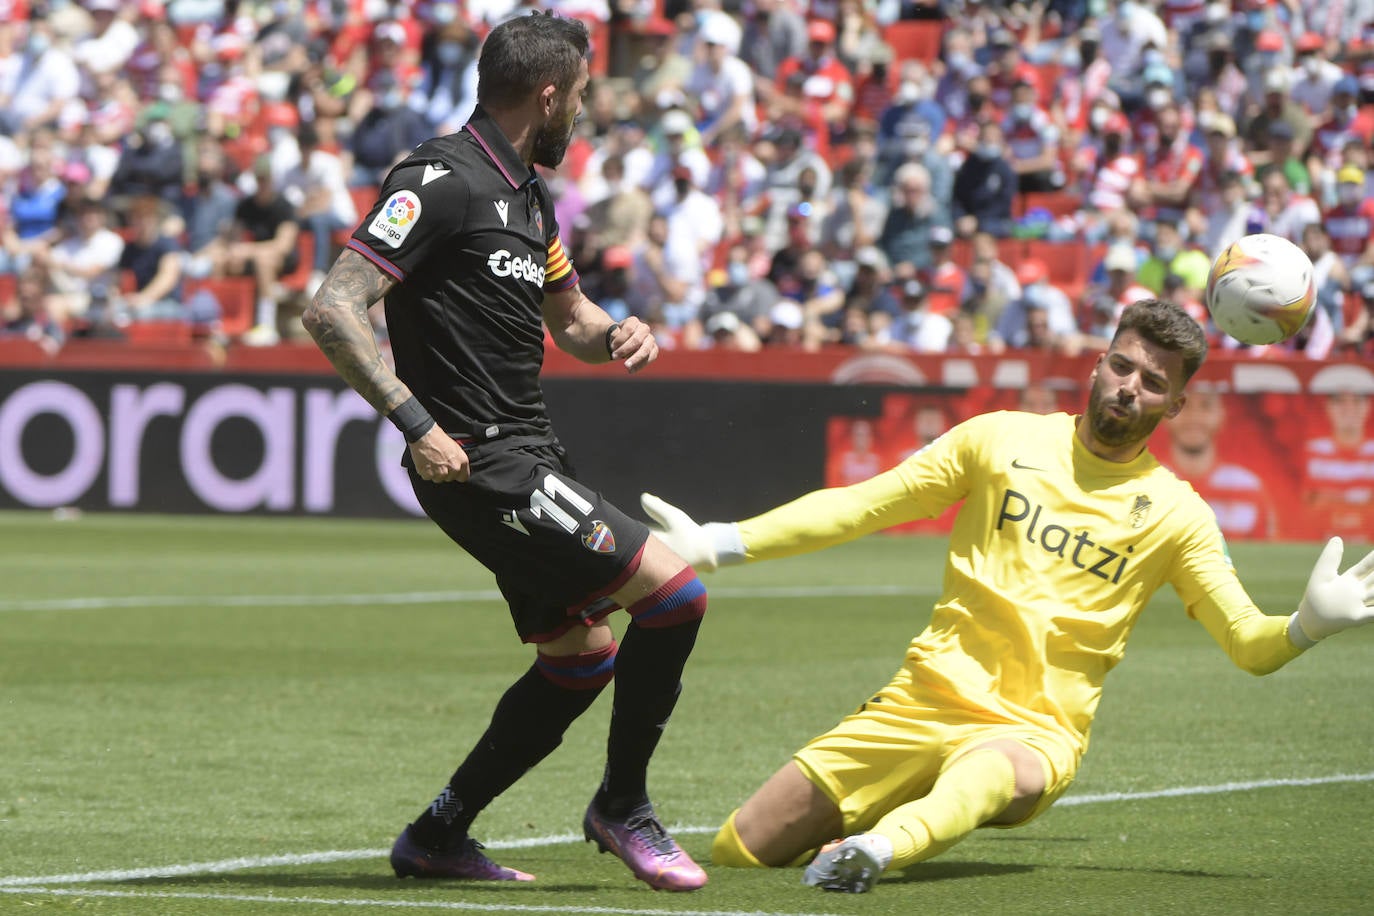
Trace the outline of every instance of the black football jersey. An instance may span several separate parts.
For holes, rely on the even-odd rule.
[[[385,313],[397,374],[451,436],[483,440],[515,435],[552,434],[539,382],[544,344],[541,304],[545,293],[572,288],[579,279],[561,244],[553,203],[546,184],[523,160],[490,117],[479,108],[461,131],[423,143],[389,173],[371,210],[359,225],[347,245],[398,281],[385,299]]]

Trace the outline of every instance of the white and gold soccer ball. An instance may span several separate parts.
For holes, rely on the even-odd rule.
[[[1316,297],[1313,266],[1307,255],[1296,245],[1281,236],[1259,233],[1242,237],[1223,251],[1212,264],[1205,291],[1205,304],[1216,326],[1226,334],[1244,343],[1254,345],[1273,344],[1286,340],[1299,332],[1309,319]]]

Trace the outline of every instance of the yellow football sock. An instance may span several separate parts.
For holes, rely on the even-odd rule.
[[[711,855],[712,863],[719,866],[763,868],[767,867],[752,854],[742,842],[735,825],[735,819],[739,809],[732,811],[727,820],[718,832],[712,844]]]
[[[888,868],[897,869],[931,858],[951,848],[980,825],[1005,810],[1014,798],[1015,776],[1013,765],[1009,758],[996,750],[981,750],[970,753],[957,761],[939,776],[931,792],[919,800],[905,804],[888,813],[870,830],[887,838],[893,843],[894,857]]]

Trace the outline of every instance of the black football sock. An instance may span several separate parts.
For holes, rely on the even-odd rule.
[[[697,617],[667,628],[648,628],[633,622],[626,630],[616,664],[616,685],[605,772],[596,799],[597,808],[610,817],[622,818],[647,800],[647,767],[670,717],[681,690],[681,673],[693,648],[701,620]]]
[[[558,746],[568,726],[587,710],[611,677],[616,648],[614,644],[600,651],[565,657],[539,656],[539,661],[508,689],[496,707],[490,725],[437,798],[411,824],[411,835],[419,844],[432,849],[451,849],[463,840],[477,814]]]

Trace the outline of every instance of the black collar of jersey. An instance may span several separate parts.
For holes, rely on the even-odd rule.
[[[464,129],[472,133],[485,152],[502,173],[513,189],[518,189],[537,176],[533,168],[526,164],[491,116],[479,104]]]

